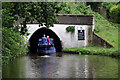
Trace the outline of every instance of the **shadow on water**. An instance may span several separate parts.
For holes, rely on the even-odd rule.
[[[5,78],[117,78],[118,76],[118,60],[114,58],[104,56],[86,55],[67,54],[62,53],[55,53],[57,54],[52,54],[49,56],[50,55],[40,56],[34,55],[24,56],[16,59],[12,62],[6,65],[3,65],[3,69],[2,70],[3,72],[2,77]]]

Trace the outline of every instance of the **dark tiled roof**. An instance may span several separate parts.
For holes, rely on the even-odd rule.
[[[59,21],[58,25],[59,24],[68,24],[81,25],[93,25],[93,17],[95,16],[91,15],[83,15],[69,14],[57,14],[56,16]],[[21,18],[15,23],[19,24],[23,22],[25,20]],[[33,24],[38,24],[37,20],[34,20]],[[28,24],[30,24],[29,22]]]
[[[61,15],[63,14],[58,14],[56,15],[58,20],[59,20],[59,24],[72,24],[85,25],[92,25],[93,23],[93,15],[77,15],[65,14]]]

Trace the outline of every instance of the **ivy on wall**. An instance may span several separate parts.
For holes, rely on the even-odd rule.
[[[67,32],[71,32],[74,33],[75,31],[75,26],[68,26],[66,29]]]

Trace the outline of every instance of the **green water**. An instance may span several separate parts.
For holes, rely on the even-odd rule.
[[[24,56],[16,59],[8,64],[4,65],[2,65],[2,77],[5,78],[118,78],[118,61],[117,59],[105,56],[86,55],[77,55],[69,54],[57,53],[50,56],[44,57],[46,56],[36,56],[38,55],[30,56]]]

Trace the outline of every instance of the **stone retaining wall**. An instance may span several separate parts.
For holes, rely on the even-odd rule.
[[[92,45],[97,46],[103,46],[105,48],[109,48],[113,47],[111,44],[104,40],[104,38],[93,32],[93,36]]]

